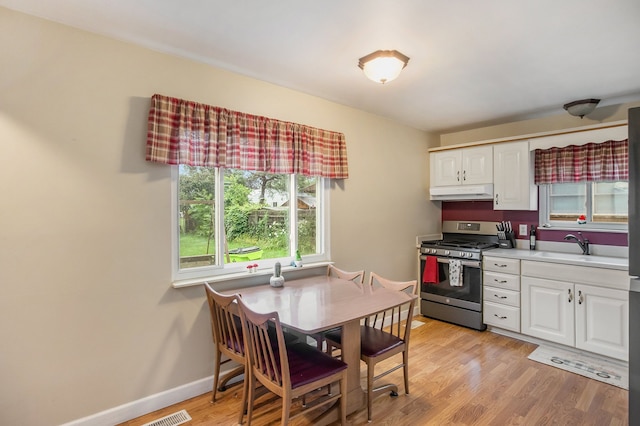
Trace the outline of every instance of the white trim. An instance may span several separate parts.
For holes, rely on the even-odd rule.
[[[554,147],[560,148],[572,145],[583,145],[589,143],[599,143],[611,140],[623,140],[628,138],[628,125],[622,125],[622,126],[588,130],[588,131],[569,133],[558,135],[549,136],[532,139],[528,150],[533,151],[537,149],[546,149]]]
[[[627,120],[620,120],[606,123],[601,123],[585,126],[566,129],[549,131],[513,136],[499,138],[480,141],[435,147],[427,149],[429,153],[438,151],[442,151],[465,147],[515,141],[559,136],[595,130],[617,128],[615,127],[624,126],[626,130],[628,122]]]
[[[82,418],[66,423],[60,426],[108,426],[124,422],[188,399],[212,391],[213,376],[210,376],[152,395]]]

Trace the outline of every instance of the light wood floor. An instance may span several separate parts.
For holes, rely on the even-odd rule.
[[[412,330],[410,349],[410,395],[404,395],[401,369],[380,380],[399,384],[400,395],[394,398],[383,395],[374,401],[373,425],[628,425],[628,391],[526,359],[536,345],[489,332],[480,332],[418,316],[424,325]],[[237,425],[242,389],[235,387],[224,392],[216,403],[212,405],[210,392],[125,423],[126,426],[138,426],[183,409],[193,418],[189,425]],[[273,402],[273,410],[265,414],[255,413],[253,425],[279,424],[279,402]],[[348,416],[350,425],[367,425],[366,409]],[[366,378],[366,368],[362,368],[361,377]],[[301,420],[295,420],[294,425],[306,424]]]

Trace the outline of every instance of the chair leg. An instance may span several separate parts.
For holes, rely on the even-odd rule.
[[[282,411],[281,426],[285,426],[289,424],[290,411],[291,407],[291,397],[285,393],[285,395],[283,395],[282,402]]]
[[[374,370],[374,364],[369,361],[367,363],[367,406],[368,422],[372,422],[372,398],[373,392]]]
[[[244,413],[247,408],[248,394],[249,379],[250,378],[246,377],[249,373],[250,366],[246,366],[245,369],[245,377],[243,381],[243,395],[240,412],[239,421],[239,425],[243,424],[243,419]]]
[[[217,391],[220,374],[221,357],[221,353],[220,352],[216,350],[215,356],[216,358],[214,368],[214,377],[212,393],[212,402],[216,402],[216,393]]]
[[[245,380],[249,380],[248,388],[249,398],[248,396],[247,419],[247,425],[250,426],[252,418],[255,398],[255,390],[256,380],[254,376],[249,372],[249,378],[245,377]]]
[[[409,382],[408,361],[408,347],[407,350],[403,351],[403,357],[404,369],[403,367],[404,373],[404,377],[405,393],[409,395]]]
[[[347,403],[346,399],[347,393],[347,375],[345,371],[340,381],[340,394],[341,392],[340,401],[340,413],[341,425],[346,425]]]

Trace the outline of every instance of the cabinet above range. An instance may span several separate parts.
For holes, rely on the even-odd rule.
[[[430,151],[430,199],[443,201],[476,200],[493,200],[494,210],[535,210],[537,206],[537,194],[533,181],[533,166],[529,149],[529,142],[525,141],[492,144],[452,149],[438,149]]]
[[[493,199],[493,149],[491,145],[432,152],[430,156],[430,179],[431,183],[430,194],[432,200],[463,199]]]

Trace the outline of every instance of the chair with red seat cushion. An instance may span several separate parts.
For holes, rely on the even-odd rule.
[[[318,407],[329,404],[339,399],[341,424],[346,424],[346,381],[347,365],[342,361],[335,359],[305,343],[296,343],[286,344],[278,314],[274,312],[265,314],[254,312],[239,298],[238,302],[246,343],[249,353],[248,371],[249,377],[249,398],[247,416],[249,426],[252,420],[257,380],[270,391],[282,398],[282,425],[288,424],[289,420]],[[293,399],[336,381],[340,381],[340,393],[321,396],[303,410],[291,417],[291,407]],[[270,339],[268,329],[270,324],[274,326],[275,339]]]
[[[387,390],[391,390],[391,396],[397,396],[397,386],[392,384],[384,385],[377,388],[373,388],[374,381],[400,368],[404,368],[404,379],[405,393],[409,395],[408,368],[408,356],[409,340],[415,300],[413,299],[404,304],[376,314],[365,319],[365,323],[361,327],[361,360],[367,363],[367,398],[368,420],[372,419],[372,400]],[[413,295],[417,288],[417,280],[403,282],[388,280],[372,272],[369,279],[369,285],[373,288],[379,286],[398,291],[405,291]],[[376,364],[402,352],[403,362],[374,377]],[[327,346],[341,348],[342,335],[340,331],[332,331],[325,334]],[[401,318],[406,311],[406,321]]]
[[[208,301],[215,353],[214,380],[212,394],[212,402],[216,402],[216,392],[226,390],[226,385],[229,380],[244,373],[246,361],[245,348],[242,330],[242,326],[236,301],[239,295],[226,296],[217,292],[205,281],[204,285]],[[240,365],[227,374],[220,382],[220,365],[230,361],[235,361]],[[239,422],[242,423],[242,419],[247,397],[247,384],[246,379],[243,383],[243,399]],[[221,361],[223,355],[227,357],[226,361]]]

